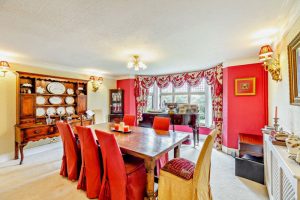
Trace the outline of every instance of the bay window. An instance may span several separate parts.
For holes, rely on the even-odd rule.
[[[210,86],[207,85],[205,80],[202,80],[200,84],[196,86],[190,86],[186,83],[178,88],[174,88],[172,84],[169,84],[168,87],[160,89],[155,83],[149,90],[149,93],[147,105],[147,110],[165,110],[165,103],[175,103],[190,104],[194,104],[198,105],[200,117],[199,121],[200,125],[211,126],[212,122],[212,114],[211,95],[211,91]]]

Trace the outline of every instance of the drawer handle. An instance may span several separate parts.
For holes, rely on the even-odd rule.
[[[36,130],[35,129],[34,134],[38,134],[42,131],[39,130]]]

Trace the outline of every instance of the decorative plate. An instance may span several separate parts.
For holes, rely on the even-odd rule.
[[[66,97],[65,100],[66,104],[68,104],[69,105],[74,104],[75,100],[73,97]]]
[[[56,111],[54,107],[49,107],[47,110],[47,115],[50,115],[51,116],[56,114]]]
[[[45,109],[43,108],[37,108],[36,111],[36,115],[37,117],[41,117],[45,115]]]
[[[36,104],[40,105],[44,105],[46,101],[46,99],[42,96],[37,96],[36,99]]]
[[[44,94],[45,92],[45,88],[44,88],[40,86],[39,86],[36,88],[36,92],[39,94]]]
[[[72,88],[68,88],[67,90],[67,94],[72,95],[74,94],[74,90]]]
[[[68,107],[66,107],[66,112],[69,114],[74,114],[75,110],[74,107],[70,106]]]
[[[50,97],[49,100],[50,103],[55,105],[60,104],[63,102],[62,98],[61,97],[53,96],[54,97]]]
[[[62,83],[58,82],[52,82],[47,85],[47,89],[50,93],[55,94],[64,94],[66,89],[64,85]]]
[[[63,115],[67,112],[66,111],[64,107],[58,107],[56,110],[57,114],[59,115]]]

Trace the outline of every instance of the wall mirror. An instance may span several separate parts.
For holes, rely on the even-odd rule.
[[[288,46],[288,50],[289,68],[289,74],[290,92],[290,102],[293,106],[294,105],[300,106],[300,31],[297,35],[291,42]]]

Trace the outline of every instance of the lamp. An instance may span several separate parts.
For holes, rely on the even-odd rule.
[[[103,78],[101,77],[91,76],[90,78],[91,84],[92,82],[93,92],[96,92],[99,88],[101,85],[103,81]]]
[[[0,61],[0,73],[1,71],[0,77],[5,77],[6,73],[9,71],[10,67],[9,63],[6,61]]]
[[[277,81],[277,82],[282,80],[281,75],[279,59],[279,54],[277,59],[272,57],[273,53],[273,51],[270,45],[265,45],[261,47],[259,54],[259,58],[262,63],[263,61],[263,65],[265,70],[270,72],[271,75],[273,80]]]
[[[132,59],[128,62],[127,66],[129,69],[134,68],[135,71],[139,71],[139,69],[146,69],[147,67],[144,63],[140,61],[140,59],[139,55],[134,55],[130,58]]]

